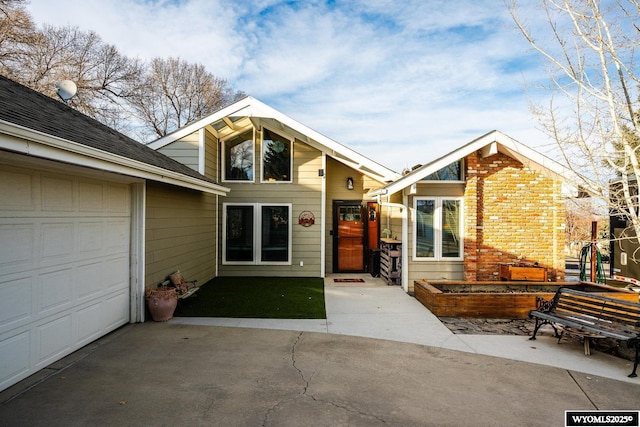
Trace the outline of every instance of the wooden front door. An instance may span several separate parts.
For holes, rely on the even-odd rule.
[[[363,272],[365,267],[365,219],[363,209],[359,201],[335,201],[334,206],[334,266],[335,272]]]

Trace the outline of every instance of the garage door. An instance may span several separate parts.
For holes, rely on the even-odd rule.
[[[114,182],[10,166],[0,164],[0,391],[129,321],[129,266],[131,193],[128,185]]]

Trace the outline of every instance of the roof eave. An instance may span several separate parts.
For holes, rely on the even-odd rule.
[[[275,120],[307,138],[304,142],[328,155],[333,156],[339,161],[381,182],[386,182],[398,179],[399,174],[385,167],[312,129],[278,111],[256,99],[249,96],[210,115],[153,142],[147,145],[151,148],[157,150],[169,144],[217,121],[229,116],[245,116],[251,118],[259,118]]]
[[[182,187],[219,195],[225,195],[231,190],[220,185],[139,161],[107,152],[91,147],[34,130],[8,122],[0,119],[0,133],[13,137],[0,139],[0,148],[23,154],[82,166],[109,172],[162,182]]]
[[[228,116],[237,116],[243,110],[250,106],[255,99],[254,97],[248,96],[213,113],[201,119],[195,121],[146,145],[155,150],[157,150],[188,135],[201,129],[216,121]]]
[[[367,194],[373,197],[380,195],[394,194],[416,183],[425,177],[454,162],[464,158],[475,151],[481,150],[485,157],[501,152],[519,161],[523,164],[539,172],[555,179],[590,188],[595,193],[595,184],[590,183],[587,179],[532,149],[516,141],[502,132],[494,130],[480,137],[444,156],[415,170],[392,183]]]

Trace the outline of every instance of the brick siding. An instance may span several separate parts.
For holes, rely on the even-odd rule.
[[[549,280],[564,281],[564,236],[565,210],[560,181],[555,181],[527,167],[521,163],[501,153],[484,158],[477,152],[465,158],[467,181],[465,192],[465,280],[475,281],[498,280],[498,264],[515,262],[534,263],[547,268]]]

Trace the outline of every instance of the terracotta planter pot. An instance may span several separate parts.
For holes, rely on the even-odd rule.
[[[173,318],[174,311],[177,305],[178,297],[175,289],[151,289],[146,292],[146,300],[151,316],[154,321],[167,321]]]

